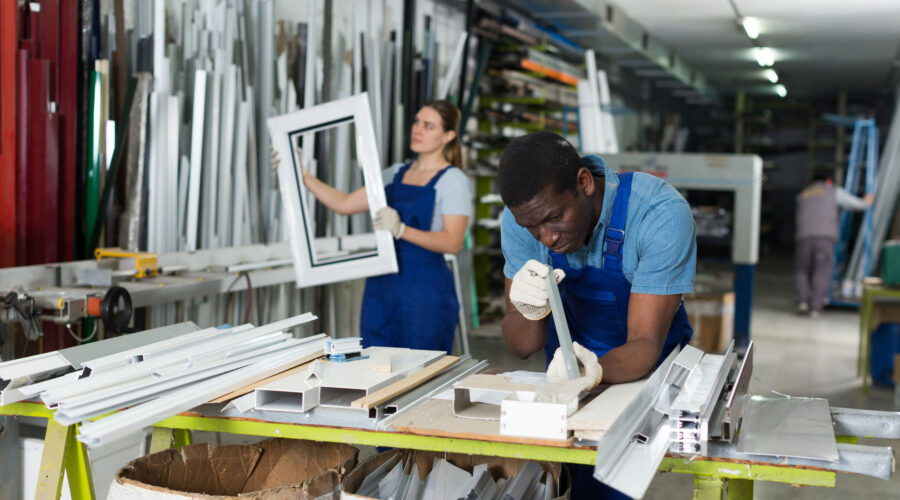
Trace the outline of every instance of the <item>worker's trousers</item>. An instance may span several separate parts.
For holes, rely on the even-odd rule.
[[[796,291],[796,304],[808,304],[810,311],[821,312],[829,292],[834,261],[834,254],[835,240],[827,237],[807,237],[796,239],[795,269]]]

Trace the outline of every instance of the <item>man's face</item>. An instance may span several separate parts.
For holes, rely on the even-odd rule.
[[[582,247],[593,232],[591,211],[592,207],[590,197],[585,194],[583,185],[578,184],[575,191],[565,190],[557,193],[553,186],[549,186],[529,201],[510,209],[517,223],[528,230],[532,236],[552,251],[558,253],[573,253]]]

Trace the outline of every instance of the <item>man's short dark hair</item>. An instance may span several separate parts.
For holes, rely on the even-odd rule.
[[[567,190],[575,191],[577,174],[582,165],[579,155],[573,146],[561,136],[547,131],[539,131],[515,139],[508,144],[500,159],[498,177],[498,189],[504,204],[510,207],[517,207],[531,200],[552,185],[557,193]]]
[[[822,182],[830,180],[832,178],[832,174],[830,171],[823,169],[815,169],[811,178],[811,182]]]

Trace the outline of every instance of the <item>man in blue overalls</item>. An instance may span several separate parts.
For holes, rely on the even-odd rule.
[[[565,139],[551,132],[537,132],[512,140],[501,157],[497,183],[506,207],[502,220],[502,249],[505,257],[506,295],[507,309],[501,328],[511,352],[524,359],[544,348],[549,362],[559,346],[553,322],[546,317],[550,308],[544,278],[554,268],[577,357],[582,365],[598,363],[605,383],[629,382],[647,375],[677,346],[684,346],[693,334],[682,301],[682,294],[692,292],[696,257],[695,228],[689,205],[675,189],[657,177],[642,173],[616,174],[598,155],[581,157]],[[614,498],[619,494],[592,479],[593,467],[573,467],[573,497]]]

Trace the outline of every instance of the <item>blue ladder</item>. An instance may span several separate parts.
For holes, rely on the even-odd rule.
[[[877,173],[878,156],[878,128],[873,118],[863,119],[831,114],[825,114],[826,119],[837,126],[853,127],[853,135],[844,185],[844,189],[855,196],[858,192],[863,168],[865,176],[865,193],[874,193]],[[840,219],[840,235],[835,247],[835,256],[829,297],[831,305],[858,306],[858,300],[847,297],[841,292],[843,281],[849,265],[849,255],[853,238],[853,211],[841,210]],[[865,276],[870,274],[872,263],[872,244],[873,222],[872,207],[865,210],[860,229],[863,233],[862,268]]]

